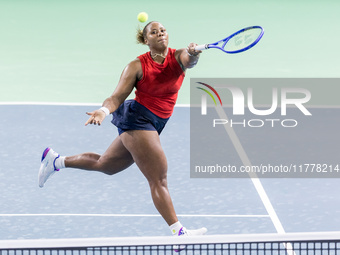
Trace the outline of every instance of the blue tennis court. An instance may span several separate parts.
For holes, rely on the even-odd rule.
[[[114,176],[72,169],[65,169],[53,176],[41,190],[38,186],[37,177],[42,152],[46,146],[50,146],[63,155],[72,155],[87,151],[102,153],[118,133],[108,118],[102,126],[83,126],[88,116],[84,113],[98,106],[6,105],[2,105],[1,141],[2,145],[0,149],[1,161],[1,201],[0,218],[1,226],[0,239],[17,239],[136,236],[169,235],[169,229],[154,207],[151,199],[147,182],[135,165]],[[169,187],[180,221],[190,228],[206,226],[211,234],[276,233],[273,220],[250,179],[191,179],[189,168],[189,122],[185,121],[189,115],[189,107],[176,107],[174,115],[161,136],[162,144],[167,155],[169,167]],[[260,179],[260,181],[285,231],[290,232],[332,231],[340,228],[338,217],[339,189],[338,179],[278,179]]]

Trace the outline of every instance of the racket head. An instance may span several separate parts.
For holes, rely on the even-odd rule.
[[[260,40],[262,37],[264,33],[264,29],[260,26],[251,26],[242,29],[223,39],[215,43],[211,44],[208,45],[208,48],[217,48],[225,52],[230,54],[239,53],[247,50],[251,48],[257,44]]]

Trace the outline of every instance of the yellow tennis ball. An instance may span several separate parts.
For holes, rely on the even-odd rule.
[[[145,12],[140,12],[137,17],[138,21],[142,22],[143,23],[147,21],[148,19],[148,14]]]

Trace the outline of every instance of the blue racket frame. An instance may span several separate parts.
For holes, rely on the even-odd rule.
[[[247,50],[253,47],[259,42],[262,37],[264,33],[264,29],[260,26],[251,26],[242,29],[223,39],[214,43],[208,44],[205,45],[205,49],[214,48],[219,49],[226,53],[231,54],[239,53]],[[246,47],[242,49],[234,51],[228,51],[224,49],[225,46],[230,39],[239,34],[243,32],[251,29],[255,29],[256,28],[261,29],[261,32],[257,39],[252,43]],[[217,46],[222,42],[223,42],[222,46]]]

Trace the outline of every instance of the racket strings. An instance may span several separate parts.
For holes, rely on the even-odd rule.
[[[229,38],[227,41],[223,42],[221,46],[225,51],[230,52],[240,51],[241,50],[250,47],[257,42],[260,38],[262,34],[262,30],[258,28],[253,28],[241,32]]]

